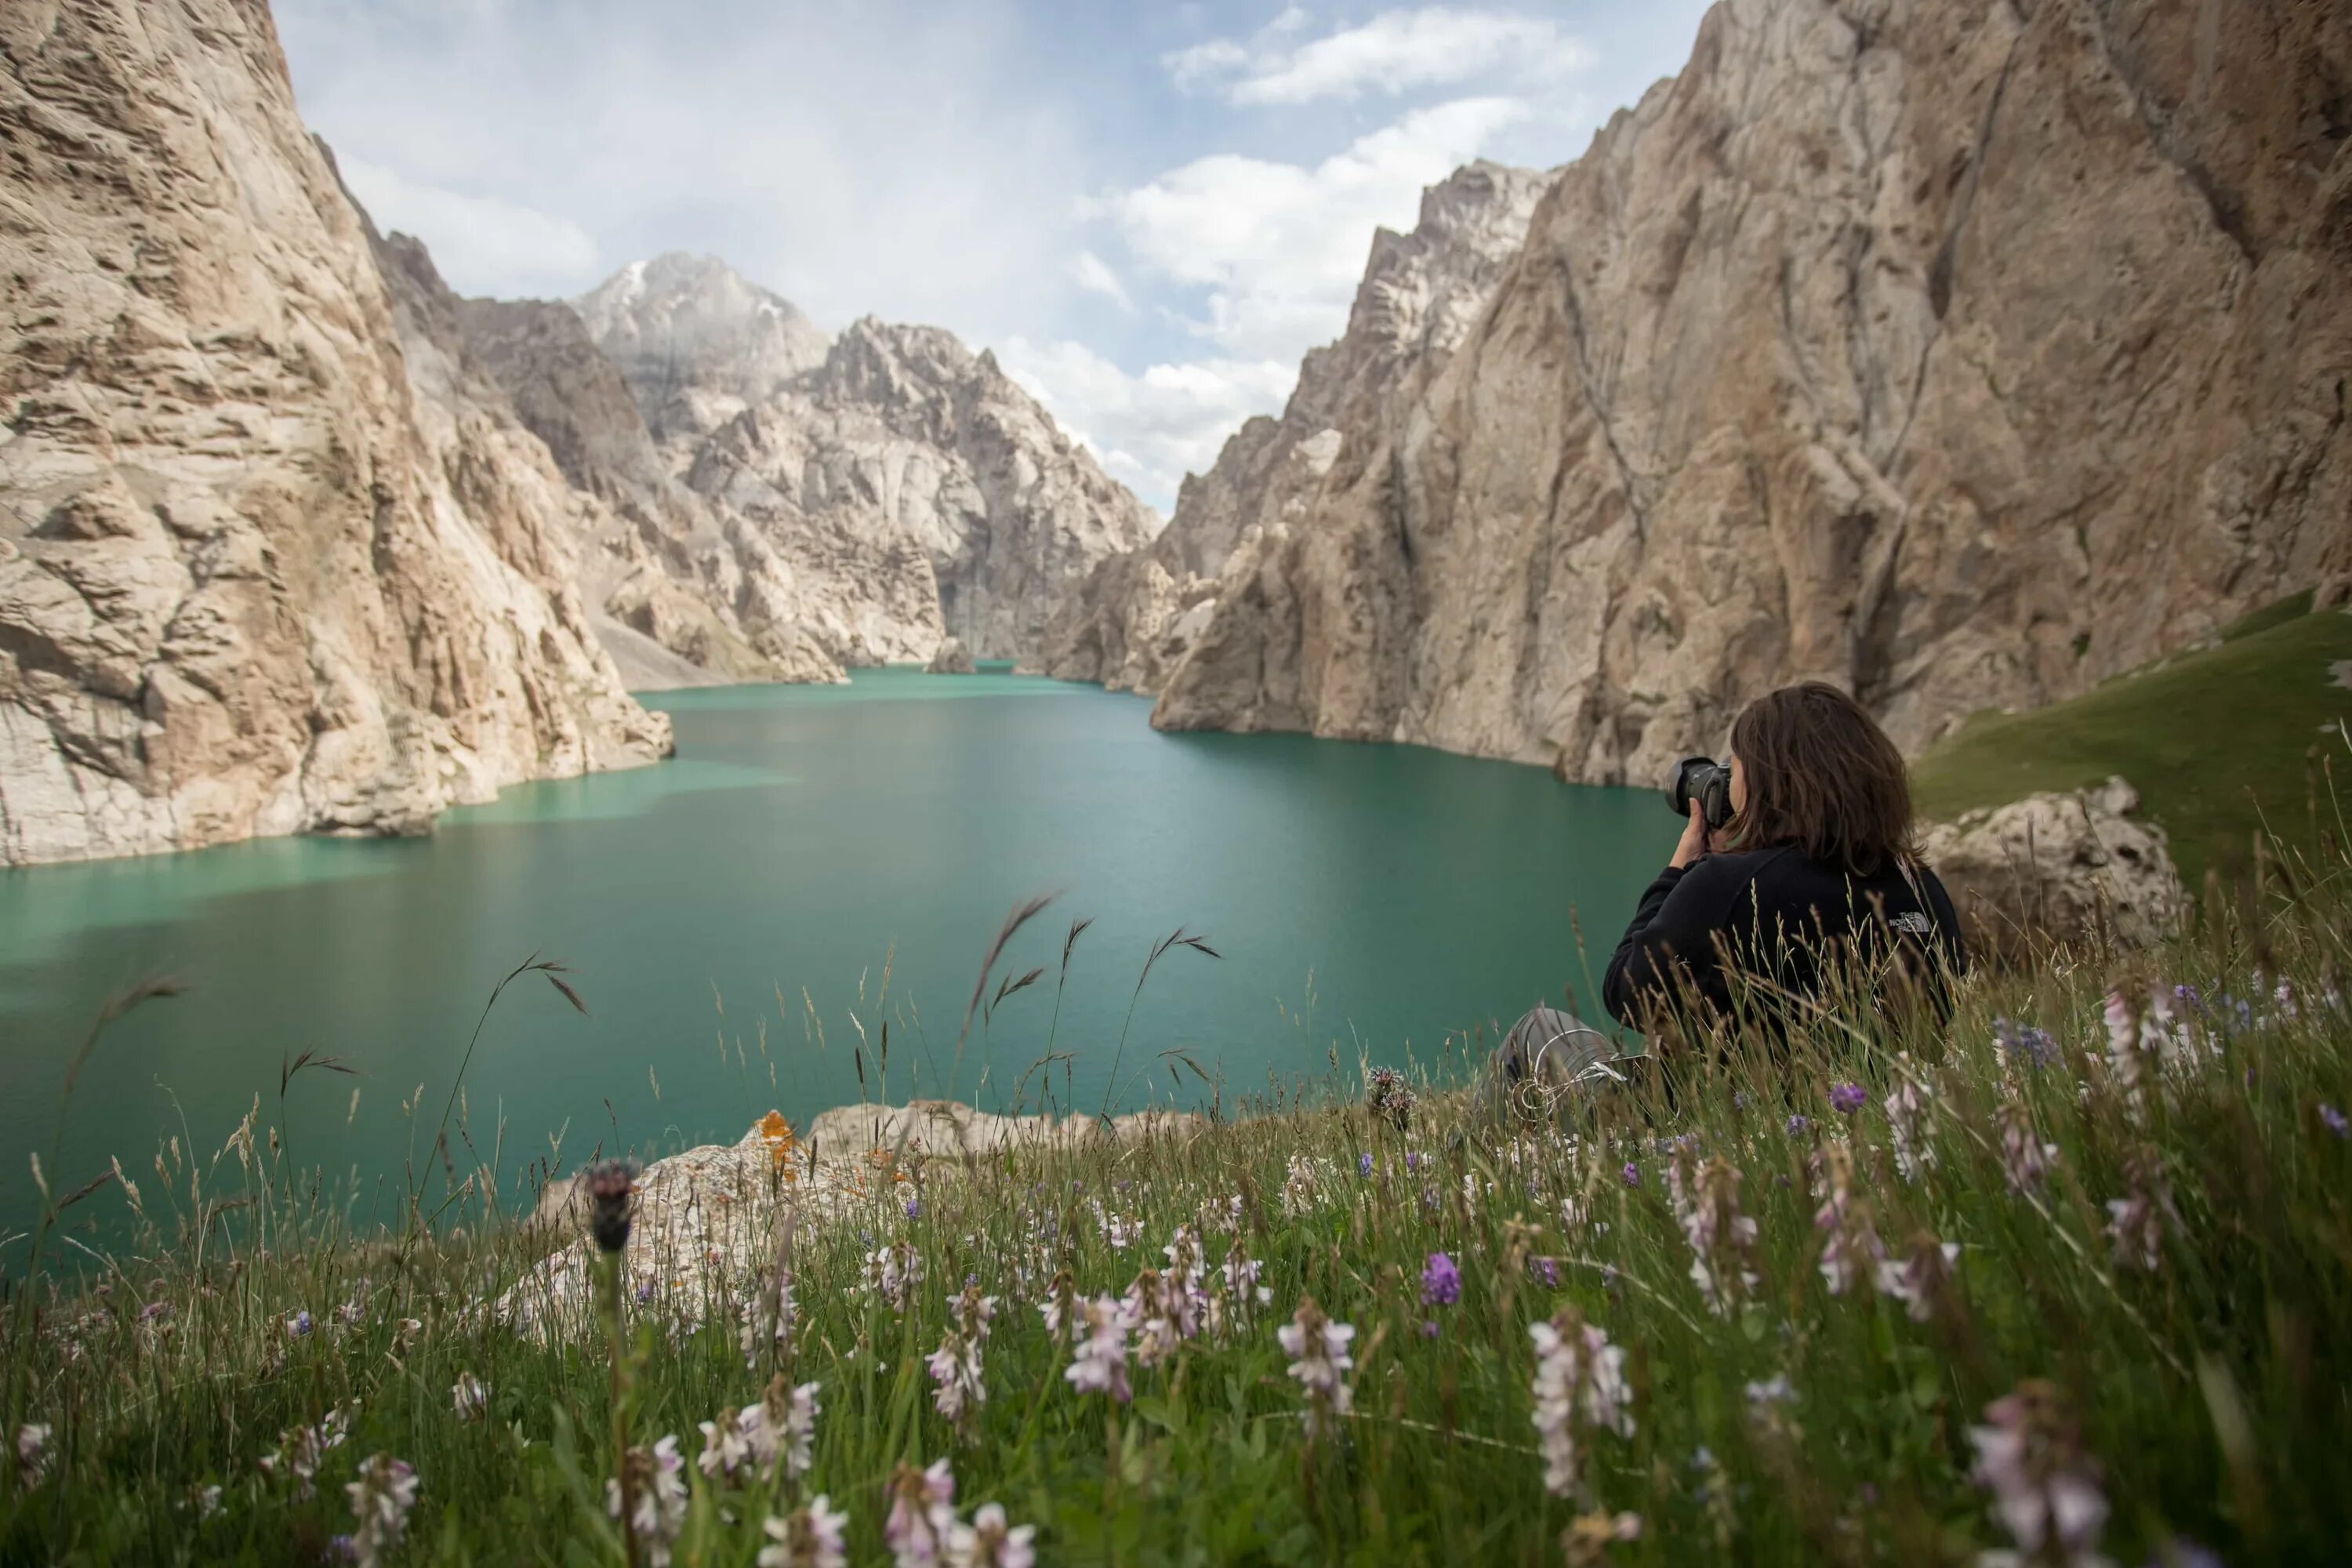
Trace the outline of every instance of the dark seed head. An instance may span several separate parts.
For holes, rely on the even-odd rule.
[[[590,1228],[600,1250],[614,1254],[625,1248],[629,1237],[632,1216],[632,1198],[639,1168],[632,1160],[609,1160],[590,1166],[584,1174],[590,1203]]]

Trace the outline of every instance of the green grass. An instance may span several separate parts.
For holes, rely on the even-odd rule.
[[[2248,616],[2212,647],[2184,653],[2104,683],[2077,699],[2025,713],[1981,713],[1918,758],[1912,775],[1922,816],[1940,821],[2037,792],[2090,787],[2120,773],[2141,794],[2143,813],[2166,829],[2185,882],[2196,888],[2209,867],[2233,876],[2246,868],[2255,823],[2266,820],[2277,839],[2309,852],[2319,852],[2321,828],[2336,826],[2322,767],[2341,769],[2350,753],[2323,729],[2352,715],[2352,691],[2332,682],[2331,665],[2352,658],[2352,615],[2310,612],[2308,594]]]
[[[1778,1068],[1756,1051],[1698,1055],[1672,1102],[1646,1082],[1574,1104],[1558,1127],[1515,1133],[1454,1094],[1430,1094],[1403,1129],[1365,1110],[1357,1069],[1186,1140],[929,1167],[841,1223],[793,1236],[793,1331],[747,1364],[740,1344],[751,1285],[677,1259],[673,1284],[628,1314],[619,1425],[637,1446],[674,1434],[688,1462],[677,1562],[750,1568],[762,1523],[822,1492],[847,1516],[852,1561],[876,1562],[898,1467],[949,1459],[960,1510],[1001,1502],[1051,1563],[1559,1563],[1574,1521],[1637,1513],[1638,1539],[1579,1546],[1585,1563],[1959,1563],[2011,1543],[1973,1470],[1972,1431],[2005,1394],[2047,1380],[2047,1462],[2094,1483],[2113,1506],[2100,1548],[2136,1565],[2189,1538],[2237,1565],[2330,1560],[2352,1531],[2342,1466],[2352,1423],[2352,1148],[2329,1117],[2352,1100],[2352,1015],[2337,994],[2352,914],[2340,864],[2133,962],[2085,952],[1964,984],[1949,1026],[1852,998],[1799,1033]],[[458,1205],[467,1234],[355,1231],[333,1189],[290,1167],[266,1120],[216,1154],[173,1146],[142,1172],[141,1236],[110,1259],[50,1249],[5,1330],[8,1418],[49,1428],[39,1466],[0,1468],[0,1562],[313,1563],[353,1524],[343,1486],[377,1452],[414,1465],[422,1490],[394,1563],[604,1564],[624,1561],[602,1500],[616,1459],[614,1355],[597,1316],[578,1306],[520,1333],[479,1309],[530,1275],[546,1248],[477,1202]],[[1184,1226],[1198,1227],[1207,1291],[1227,1315],[1133,1373],[1131,1403],[1073,1389],[1070,1344],[1039,1319],[1057,1272],[1082,1296],[1120,1294]],[[1595,1324],[1623,1352],[1630,1427],[1576,1426],[1577,1454],[1555,1496],[1538,1449],[1532,1323]],[[772,1376],[822,1384],[812,1471],[726,1486],[697,1471],[698,1424],[759,1398]],[[1307,1298],[1353,1329],[1352,1410],[1316,1438],[1276,1331]],[[984,1352],[986,1399],[962,1432],[936,1411],[925,1365],[967,1277],[999,1301]],[[1819,1172],[1850,1160],[1849,1227],[1865,1223],[1922,1286],[1907,1301],[1867,1272],[1836,1294],[1824,1272]],[[1717,1234],[1756,1224],[1747,1256],[1711,1255],[1719,1279],[1754,1274],[1717,1311],[1694,1279],[1688,1189],[1739,1173]],[[339,1406],[354,1412],[309,1494],[257,1460]],[[2174,1014],[2148,1048],[2113,1053],[2102,1010],[2112,983],[2145,1002],[2153,983]],[[923,1283],[895,1302],[870,1283],[871,1250],[899,1243],[924,1260]],[[1264,1264],[1265,1309],[1225,1290],[1216,1270],[1237,1243]],[[2141,1195],[2156,1218],[2152,1256],[2116,1237],[2110,1206]],[[2047,1062],[1994,1047],[2002,1017],[2048,1031]],[[1440,1251],[1460,1267],[1458,1300],[1425,1301],[1423,1270]],[[462,1419],[449,1391],[467,1373],[488,1386],[487,1419]],[[2019,1191],[2006,1176],[2016,1150],[2047,1148],[2047,1173]],[[1906,1085],[1916,1108],[1905,1171],[1895,1134]]]

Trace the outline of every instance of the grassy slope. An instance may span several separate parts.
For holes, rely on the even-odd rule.
[[[2194,887],[2210,866],[2227,873],[2246,863],[2257,812],[2287,844],[2308,847],[2318,836],[2312,805],[2315,760],[2329,753],[2323,728],[2352,715],[2352,691],[2331,682],[2330,666],[2352,658],[2352,614],[2308,612],[2308,595],[2249,616],[2213,647],[2181,654],[2105,683],[2078,699],[2026,713],[1982,713],[1918,759],[1913,776],[1922,815],[1938,820],[2035,792],[2088,786],[2119,773],[2139,791],[2146,814],[2167,829],[2185,880]],[[2324,779],[2317,792],[2319,816],[2333,822]]]

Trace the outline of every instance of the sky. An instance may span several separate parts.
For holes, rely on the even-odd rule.
[[[1475,156],[1549,168],[1581,154],[1598,126],[1687,57],[1702,0],[1557,0],[1552,4],[1398,7],[1065,0],[275,0],[299,107],[379,225],[422,237],[453,288],[474,296],[576,297],[632,260],[673,249],[713,254],[835,330],[863,315],[940,325],[988,350],[1119,479],[1164,514],[1184,473],[1209,468],[1224,438],[1249,415],[1279,412],[1306,350],[1339,335],[1376,227],[1411,228],[1422,190]]]

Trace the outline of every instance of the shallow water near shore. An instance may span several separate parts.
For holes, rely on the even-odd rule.
[[[493,804],[450,812],[429,839],[271,839],[190,854],[0,871],[0,1227],[22,1228],[37,1211],[26,1154],[48,1151],[65,1061],[108,993],[150,971],[182,976],[187,994],[145,1006],[108,1032],[75,1092],[55,1189],[68,1193],[120,1160],[134,1182],[150,1174],[158,1142],[175,1134],[208,1160],[255,1100],[278,1122],[280,1061],[313,1047],[363,1075],[300,1074],[286,1091],[282,1126],[299,1164],[319,1165],[387,1218],[410,1163],[421,1164],[474,1021],[497,978],[534,953],[565,962],[590,1016],[529,975],[492,1012],[465,1082],[470,1142],[508,1183],[558,1134],[565,1166],[601,1145],[649,1151],[736,1136],[772,1105],[798,1121],[865,1096],[958,1093],[1000,1109],[1054,1034],[1053,1100],[1091,1111],[1106,1101],[1121,1022],[1150,947],[1181,924],[1223,956],[1175,949],[1160,959],[1135,1007],[1112,1109],[1205,1104],[1209,1093],[1172,1050],[1222,1080],[1225,1103],[1365,1051],[1374,1062],[1437,1061],[1450,1033],[1511,1018],[1535,1001],[1593,995],[1607,950],[1677,831],[1651,792],[1562,786],[1542,770],[1404,747],[1152,731],[1143,700],[997,671],[958,677],[861,670],[847,687],[739,687],[649,695],[676,721],[678,758],[656,768],[512,788]],[[1013,903],[1045,891],[1060,895],[1007,949],[997,975],[1045,974],[974,1026],[958,1073],[956,1031],[986,946]],[[104,1236],[123,1200],[101,1191],[68,1216]],[[1093,917],[1076,945],[1055,1026],[1055,977],[1069,921]]]

